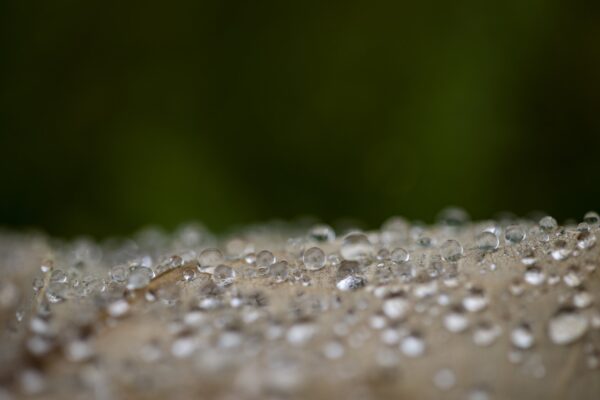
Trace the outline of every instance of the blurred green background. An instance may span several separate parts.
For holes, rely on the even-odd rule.
[[[99,237],[130,232],[151,222],[169,229],[184,221],[195,219],[220,232],[234,225],[278,217],[289,219],[301,215],[314,215],[328,222],[350,215],[374,227],[393,213],[430,222],[444,205],[462,205],[474,218],[487,218],[504,209],[521,215],[537,208],[560,218],[579,217],[586,211],[600,208],[600,2],[569,1],[424,1],[264,2],[209,0],[160,2],[59,0],[35,3],[12,0],[0,4],[0,134],[1,162],[0,225],[10,228],[39,227],[55,235],[91,234]]]

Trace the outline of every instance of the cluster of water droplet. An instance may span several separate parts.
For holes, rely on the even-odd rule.
[[[363,398],[376,397],[367,384],[374,371],[391,385],[401,385],[415,359],[434,359],[453,346],[505,354],[501,362],[521,366],[514,372],[541,379],[551,374],[553,366],[544,364],[544,351],[581,343],[580,352],[589,371],[600,367],[600,309],[594,304],[600,284],[595,272],[599,260],[595,245],[600,226],[598,214],[589,211],[581,222],[560,226],[550,215],[537,219],[504,218],[496,221],[470,222],[464,210],[448,209],[432,227],[392,217],[377,231],[337,231],[323,224],[306,227],[278,224],[252,227],[218,239],[200,226],[189,225],[171,235],[149,229],[128,240],[111,240],[101,244],[85,240],[64,243],[6,234],[2,254],[4,279],[0,283],[0,306],[5,339],[0,354],[5,366],[16,360],[21,367],[0,372],[11,375],[13,384],[0,388],[0,395],[59,393],[63,390],[104,391],[107,399],[125,387],[135,391],[167,390],[200,381],[212,391],[259,399],[264,393],[295,394],[314,388],[315,377],[344,393],[363,393]],[[465,399],[489,399],[504,389],[494,386],[494,377],[464,376],[449,365],[429,368],[432,391],[462,391]],[[29,268],[19,246],[43,260],[35,269]],[[58,374],[71,374],[68,379],[49,379]],[[62,363],[80,367],[57,369]],[[77,384],[65,384],[75,375]]]

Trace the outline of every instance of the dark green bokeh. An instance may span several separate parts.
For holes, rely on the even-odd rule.
[[[348,215],[374,226],[393,213],[430,221],[438,210],[449,204],[464,206],[474,217],[485,218],[505,209],[520,214],[539,208],[559,218],[579,217],[587,210],[600,208],[600,157],[600,6],[575,1],[413,2],[382,1],[308,2],[177,1],[167,2],[54,1],[37,3],[10,0],[1,6],[0,121],[1,173],[0,224],[11,228],[38,226],[55,235],[91,234],[98,236],[127,233],[151,222],[169,228],[192,218],[219,232],[235,224],[280,217],[315,215],[329,222]]]

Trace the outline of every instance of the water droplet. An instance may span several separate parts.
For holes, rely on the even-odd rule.
[[[288,265],[287,261],[282,260],[271,265],[270,268],[270,274],[273,279],[276,283],[280,283],[286,281],[288,277]]]
[[[449,207],[444,209],[438,214],[437,219],[440,224],[449,226],[454,227],[458,227],[462,226],[467,223],[470,219],[469,214],[463,209],[456,207]]]
[[[572,343],[578,340],[587,332],[588,326],[588,322],[587,318],[579,313],[574,309],[566,306],[555,313],[550,320],[548,326],[548,334],[553,343],[560,345],[564,345]]]
[[[551,255],[553,259],[558,261],[563,260],[569,257],[571,253],[571,250],[567,248],[567,243],[565,240],[559,239],[561,240],[556,240],[553,244],[553,248],[551,252]]]
[[[182,277],[185,282],[189,282],[194,280],[196,277],[196,268],[190,267],[185,267],[182,272]]]
[[[391,252],[390,257],[391,261],[392,261],[398,264],[405,263],[409,261],[410,257],[410,253],[406,250],[403,248],[396,248]]]
[[[303,262],[306,268],[307,269],[313,271],[319,270],[325,266],[325,253],[319,247],[313,247],[306,250],[303,255]]]
[[[327,242],[331,242],[335,240],[335,231],[331,227],[327,225],[321,224],[322,225],[317,225],[310,229],[308,236],[313,241],[326,243]]]
[[[50,282],[47,287],[45,292],[47,300],[51,303],[58,303],[63,301],[67,299],[69,289],[69,285],[63,282]]]
[[[491,400],[491,395],[489,389],[482,387],[475,387],[470,390],[467,397],[467,400]]]
[[[589,231],[582,231],[584,232],[580,232],[577,236],[577,247],[583,250],[589,249],[593,247],[596,243],[596,237],[594,233]]]
[[[467,295],[462,299],[462,304],[465,309],[470,312],[478,312],[486,308],[488,304],[488,299],[485,294],[482,288],[474,287],[469,290]]]
[[[255,263],[258,268],[267,269],[275,262],[275,257],[271,252],[267,250],[263,250],[256,255],[256,258]]]
[[[214,269],[212,276],[213,281],[220,286],[226,286],[231,285],[234,281],[236,276],[235,272],[231,267],[227,265],[221,264]]]
[[[123,316],[127,314],[130,308],[129,304],[126,300],[122,299],[113,302],[108,306],[107,311],[110,316],[116,318]]]
[[[579,290],[574,294],[573,299],[573,304],[578,308],[585,308],[589,307],[592,303],[593,301],[593,297],[588,291],[584,290]]]
[[[53,268],[54,264],[53,261],[49,260],[45,260],[41,263],[40,268],[41,272],[44,273],[50,272]]]
[[[469,324],[469,320],[461,306],[454,306],[444,317],[443,322],[446,329],[451,332],[455,333],[459,333],[464,331],[468,328]]]
[[[492,345],[501,334],[501,328],[494,324],[486,322],[480,322],[475,328],[473,332],[473,342],[478,346],[486,347]]]
[[[419,333],[413,332],[407,336],[403,339],[400,345],[401,350],[405,356],[413,358],[422,356],[424,354],[426,347],[425,342],[422,337]]]
[[[583,221],[587,223],[587,224],[591,226],[595,226],[600,225],[600,218],[599,214],[593,211],[588,211],[584,216]]]
[[[526,249],[522,251],[521,256],[521,263],[524,265],[532,265],[536,263],[537,262],[537,258],[533,249]]]
[[[416,243],[420,246],[424,248],[428,248],[432,246],[433,242],[431,237],[425,236],[421,236],[417,238]]]
[[[572,287],[576,287],[580,285],[581,285],[582,281],[579,270],[577,267],[573,266],[568,269],[567,273],[563,276],[563,280],[567,286]]]
[[[286,335],[286,338],[289,343],[295,346],[300,346],[305,344],[311,340],[316,334],[318,332],[317,325],[311,322],[302,322],[294,325],[290,327]]]
[[[403,293],[398,293],[384,300],[382,307],[383,313],[389,318],[393,320],[400,320],[404,318],[408,312],[410,308],[410,304]]]
[[[457,241],[452,239],[448,239],[440,247],[440,254],[443,260],[451,262],[455,262],[459,260],[463,255],[463,248],[461,244]]]
[[[476,236],[475,241],[476,247],[480,250],[484,252],[491,252],[497,249],[499,245],[499,240],[497,236],[493,233],[487,231],[483,231]]]
[[[115,265],[117,266],[113,266],[109,272],[109,277],[110,275],[111,280],[117,283],[124,283],[127,281],[129,272],[128,269],[125,265]]]
[[[448,368],[444,368],[437,371],[434,376],[433,381],[435,386],[439,389],[445,391],[450,389],[454,386],[456,382],[456,378],[454,372]]]
[[[43,288],[44,284],[44,279],[40,277],[35,277],[33,280],[32,285],[33,291],[36,293],[40,291]]]
[[[335,341],[331,341],[331,342],[326,343],[324,347],[323,348],[323,352],[325,356],[329,359],[337,359],[341,358],[344,354],[345,350],[343,346],[340,342]]]
[[[543,230],[548,231],[553,231],[557,229],[558,225],[556,219],[550,216],[546,216],[542,218],[541,218],[539,222],[539,225]]]
[[[359,289],[365,286],[367,282],[365,278],[360,276],[350,275],[337,281],[336,286],[339,290],[346,291],[351,291]]]
[[[199,254],[198,259],[199,264],[198,268],[200,272],[213,273],[214,269],[224,261],[224,257],[222,253],[219,249],[215,248],[209,248],[204,250]]]
[[[505,233],[505,237],[506,241],[510,243],[515,244],[522,242],[525,238],[526,237],[526,233],[524,229],[519,225],[511,225],[506,228]]]
[[[153,271],[149,268],[144,267],[140,266],[134,266],[130,268],[129,273],[127,284],[127,288],[131,290],[139,289],[143,288],[149,284],[154,275]]]
[[[361,233],[350,233],[344,238],[340,249],[340,253],[345,260],[360,260],[372,257],[374,253],[374,248],[366,235]]]
[[[525,282],[535,286],[540,285],[545,281],[546,276],[542,269],[536,266],[530,266],[525,269],[524,278]]]
[[[534,345],[535,341],[533,334],[529,325],[525,323],[522,323],[514,328],[511,332],[511,341],[514,346],[521,349],[529,349]]]
[[[50,277],[50,282],[55,283],[65,283],[68,281],[68,277],[66,273],[60,269],[56,269],[51,272]]]

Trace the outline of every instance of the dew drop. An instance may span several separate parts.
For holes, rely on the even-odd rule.
[[[124,283],[127,281],[129,272],[127,267],[124,265],[115,265],[117,266],[113,266],[109,272],[109,275],[112,281],[118,283]]]
[[[234,270],[228,265],[220,264],[214,270],[212,276],[213,281],[219,286],[226,286],[230,285],[234,282],[236,275]]]
[[[586,250],[592,248],[596,243],[596,237],[594,233],[589,231],[582,231],[584,232],[580,232],[577,236],[577,247],[583,250]]]
[[[586,223],[591,226],[596,226],[600,225],[600,218],[599,214],[593,211],[589,211],[584,215],[583,220]]]
[[[519,225],[511,225],[506,228],[505,233],[505,240],[508,242],[512,244],[516,244],[522,242],[525,238],[526,237],[526,233],[524,229]]]
[[[542,284],[545,280],[546,276],[542,269],[536,266],[530,266],[526,268],[524,275],[524,280],[531,285],[537,286]]]
[[[424,354],[426,347],[425,342],[422,337],[419,333],[413,332],[404,338],[400,345],[401,352],[408,357],[414,358],[422,356]]]
[[[127,283],[127,288],[131,290],[139,289],[143,288],[148,285],[153,277],[153,271],[149,268],[144,267],[140,266],[134,266],[130,268]]]
[[[553,244],[553,248],[551,252],[551,255],[554,260],[560,261],[565,259],[569,257],[571,253],[571,250],[567,248],[567,243],[566,241],[561,239],[562,240],[556,240]]]
[[[531,330],[528,324],[522,323],[514,328],[511,332],[511,341],[514,346],[521,349],[528,349],[532,347],[535,343],[535,339]]]
[[[325,253],[318,247],[312,247],[304,251],[303,258],[303,262],[307,270],[314,271],[319,270],[324,267],[326,262]]]
[[[275,262],[275,257],[270,251],[266,250],[263,250],[256,254],[256,258],[255,263],[258,268],[262,268],[267,269]]]
[[[558,225],[556,219],[550,216],[546,216],[542,218],[541,218],[539,222],[539,226],[545,231],[553,231],[557,229]]]
[[[335,231],[331,227],[327,225],[321,224],[322,225],[317,225],[311,228],[308,234],[310,239],[316,242],[331,242],[335,240]]]
[[[374,252],[374,248],[366,235],[362,233],[350,233],[344,238],[340,249],[340,253],[345,260],[360,260],[372,257]]]
[[[475,328],[473,332],[473,340],[474,344],[478,346],[485,347],[492,345],[501,334],[501,328],[494,324],[486,322],[480,322]]]
[[[475,241],[476,247],[480,250],[484,252],[491,252],[497,249],[499,245],[499,240],[497,236],[493,233],[488,231],[483,231],[476,236]]]
[[[488,300],[483,289],[476,287],[470,289],[468,294],[462,299],[462,304],[465,309],[470,312],[478,312],[486,308],[488,304]]]
[[[435,386],[439,389],[445,391],[450,389],[454,386],[456,382],[456,378],[454,372],[448,368],[444,368],[437,371],[434,376],[433,381]]]
[[[469,320],[461,306],[455,306],[445,315],[443,321],[445,328],[449,331],[453,333],[457,333],[464,332],[468,328],[469,324]]]
[[[443,260],[450,262],[455,262],[459,260],[463,255],[463,248],[461,244],[457,241],[452,239],[448,239],[440,247],[440,254]]]
[[[410,253],[406,250],[403,248],[396,248],[391,252],[390,256],[390,260],[398,264],[400,264],[408,262],[410,258]]]
[[[548,334],[553,343],[560,345],[564,345],[572,343],[578,340],[587,332],[588,326],[588,322],[587,318],[576,311],[575,309],[568,307],[560,310],[555,313],[550,320],[548,326]]]
[[[286,281],[288,277],[288,270],[289,270],[287,261],[282,260],[275,263],[270,266],[269,271],[271,276],[276,283],[280,283]]]
[[[199,265],[198,268],[200,272],[212,273],[216,267],[224,261],[224,257],[222,253],[219,249],[215,248],[204,249],[199,255],[198,258]]]
[[[399,294],[389,298],[385,299],[382,305],[382,309],[384,314],[389,318],[393,320],[400,320],[404,318],[408,312],[410,308],[410,304],[403,294]]]

